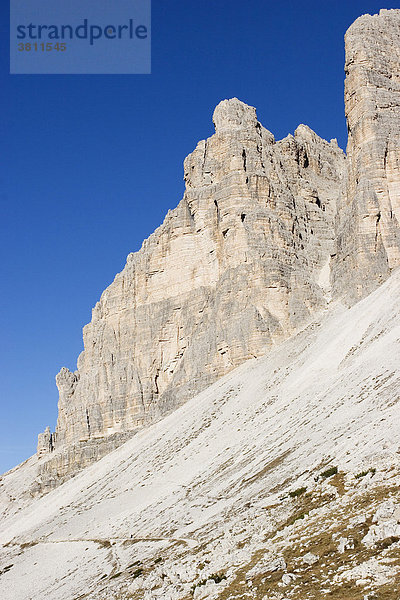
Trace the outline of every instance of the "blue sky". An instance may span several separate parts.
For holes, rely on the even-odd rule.
[[[299,123],[306,123],[326,140],[336,137],[343,148],[346,143],[343,97],[344,32],[354,19],[364,13],[376,13],[381,8],[399,8],[399,3],[351,0],[320,1],[216,0],[152,0],[152,75],[32,76],[9,75],[8,22],[8,2],[1,0],[0,104],[1,148],[0,189],[1,215],[1,284],[0,473],[17,464],[35,452],[37,434],[49,424],[53,430],[57,415],[57,392],[53,378],[63,365],[75,371],[77,355],[82,351],[81,328],[91,317],[91,310],[103,290],[123,267],[126,258],[162,221],[167,210],[176,206],[183,194],[183,159],[200,140],[213,134],[212,111],[220,100],[235,96],[257,108],[259,120],[279,138],[293,132]]]

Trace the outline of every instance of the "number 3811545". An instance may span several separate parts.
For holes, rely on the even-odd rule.
[[[48,43],[50,42],[44,43],[45,42],[39,43],[22,43],[22,42],[18,44],[18,50],[22,52],[23,51],[29,52],[30,51],[39,51],[46,52],[53,51],[58,51],[62,52],[66,50],[66,43]]]

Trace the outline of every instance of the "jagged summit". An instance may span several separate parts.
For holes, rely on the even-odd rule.
[[[399,73],[400,38],[399,11],[382,11],[380,15],[360,17],[346,33],[346,113],[349,130],[347,158],[334,140],[324,141],[306,125],[300,124],[294,133],[279,141],[258,121],[255,108],[235,98],[220,101],[214,112],[215,135],[201,141],[184,162],[185,194],[178,206],[167,214],[163,224],[145,241],[140,251],[128,256],[126,266],[105,291],[93,311],[92,320],[83,330],[84,351],[80,356],[75,374],[63,368],[56,379],[60,394],[57,430],[39,435],[38,455],[42,457],[35,491],[47,490],[116,447],[142,428],[166,414],[243,362],[268,352],[274,345],[299,330],[337,298],[351,304],[381,283],[400,262]]]
[[[38,437],[39,474],[32,493],[46,491],[110,451],[144,427],[157,420],[248,359],[259,356],[306,325],[317,314],[327,308],[332,299],[343,298],[350,303],[380,284],[398,264],[400,250],[398,216],[400,180],[398,160],[399,103],[398,64],[392,58],[399,49],[398,11],[388,11],[379,16],[359,18],[346,34],[346,113],[349,125],[348,159],[334,141],[324,141],[306,125],[300,124],[294,133],[279,141],[259,123],[255,109],[236,98],[220,101],[213,114],[216,133],[200,143],[184,162],[185,194],[178,206],[168,213],[163,223],[144,243],[140,251],[129,255],[124,269],[107,288],[94,308],[91,322],[83,329],[84,349],[78,360],[76,373],[62,368],[56,379],[60,395],[57,426],[54,434],[48,429]]]
[[[321,272],[329,267],[330,256],[334,251],[334,219],[344,168],[344,154],[338,147],[323,140],[305,126],[300,126],[295,134],[275,143],[273,135],[258,122],[255,109],[235,99],[221,101],[214,111],[215,135],[200,142],[184,162],[185,194],[177,208],[169,212],[162,224],[137,253],[129,255],[126,266],[104,293],[93,311],[92,322],[83,328],[84,351],[79,358],[77,372],[62,369],[56,379],[60,394],[58,422],[55,433],[46,432],[39,437],[38,453],[42,458],[37,490],[48,489],[121,443],[142,427],[161,417],[246,360],[263,354],[276,343],[304,326],[315,313],[325,308],[329,299],[321,282]]]
[[[235,97],[235,98],[223,100],[218,104],[213,113],[213,122],[217,133],[221,133],[226,132],[231,135],[235,131],[242,129],[246,129],[250,131],[260,126],[257,119],[256,109],[253,107],[246,104]]]
[[[216,107],[213,114],[213,120],[216,134],[225,134],[232,137],[238,132],[242,130],[246,130],[246,135],[248,136],[255,133],[259,136],[262,129],[265,138],[269,139],[271,144],[275,142],[275,138],[273,134],[262,126],[257,117],[256,108],[247,104],[235,97],[234,98],[222,100]],[[306,139],[313,143],[325,141],[307,125],[303,124],[299,124],[293,136],[289,133],[287,137],[296,137]],[[337,140],[333,139],[329,142],[337,145]]]
[[[381,25],[385,23],[385,18],[387,19],[386,22],[393,24],[394,20],[400,16],[400,9],[393,9],[380,9],[379,13],[371,15],[367,13],[359,16],[348,28],[347,32],[350,32],[363,22],[367,22],[371,24],[371,29],[375,34],[376,28],[380,28]],[[368,44],[371,46],[371,43]]]

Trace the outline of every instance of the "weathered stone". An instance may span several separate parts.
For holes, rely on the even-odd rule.
[[[368,533],[362,538],[362,543],[368,547],[374,546],[377,542],[388,538],[399,539],[400,537],[400,526],[399,522],[400,518],[400,506],[391,500],[387,500],[381,504],[373,516],[372,520],[373,524],[369,529]]]
[[[400,506],[396,505],[396,503],[391,500],[387,500],[380,505],[378,509],[373,516],[372,523],[380,523],[386,520],[393,519],[400,520]]]
[[[250,579],[257,576],[268,573],[285,570],[287,566],[283,556],[272,556],[268,554],[262,558],[255,566],[250,569],[246,575],[246,579]]]
[[[372,525],[369,529],[368,533],[361,540],[364,545],[368,547],[372,547],[379,541],[391,538],[394,540],[400,540],[400,524],[394,519],[389,520],[385,521],[378,525]]]
[[[291,573],[285,573],[282,577],[282,582],[285,586],[289,585],[296,580],[296,575]]]
[[[50,427],[47,427],[45,431],[38,436],[37,453],[39,458],[53,451],[54,447],[53,442],[53,435],[50,430]]]
[[[316,555],[310,552],[309,552],[302,556],[302,562],[310,566],[318,562],[319,561],[319,557]]]
[[[63,367],[56,379],[60,394],[58,424],[51,443],[58,452],[39,469],[43,479],[54,470],[63,477],[107,452],[109,435],[124,442],[126,432],[132,433],[176,407],[247,359],[260,355],[279,340],[291,334],[308,321],[313,313],[325,307],[329,292],[329,258],[334,248],[334,219],[345,159],[336,142],[325,142],[303,124],[295,132],[279,142],[257,120],[255,109],[234,98],[220,103],[214,111],[215,135],[200,143],[184,162],[185,194],[176,209],[169,212],[163,224],[144,242],[140,252],[129,255],[124,269],[104,293],[94,309],[91,323],[84,328],[84,351],[78,359],[78,369],[74,374]],[[98,452],[93,450],[93,440],[97,440]]]
[[[344,537],[340,537],[338,541],[339,543],[338,547],[338,551],[342,554],[347,550],[355,549],[354,548],[354,540],[350,538]]]
[[[55,477],[64,478],[105,454],[143,427],[166,414],[246,360],[260,355],[304,325],[334,297],[351,303],[381,283],[400,262],[400,137],[400,11],[394,10],[358,18],[346,34],[346,80],[345,101],[349,132],[348,161],[335,141],[325,142],[303,124],[294,133],[279,141],[258,122],[255,109],[234,98],[220,102],[214,113],[215,135],[200,142],[184,163],[185,195],[177,207],[168,213],[162,225],[144,242],[140,251],[129,255],[124,269],[107,288],[93,310],[92,321],[83,329],[84,351],[79,357],[75,374],[63,368],[57,377],[59,392],[59,415],[55,433],[41,434],[38,446],[40,482],[43,488]]]
[[[365,15],[357,19],[348,30],[345,37],[346,53],[345,108],[348,126],[347,165],[347,177],[339,207],[337,227],[337,256],[333,262],[334,284],[335,293],[353,302],[371,291],[386,279],[394,268],[400,264],[400,10],[381,10],[379,15]]]

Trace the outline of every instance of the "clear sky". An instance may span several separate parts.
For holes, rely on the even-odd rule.
[[[279,138],[293,132],[299,123],[305,123],[326,139],[336,138],[344,149],[346,140],[343,100],[344,32],[356,17],[365,13],[377,13],[380,8],[400,8],[400,3],[352,0],[294,1],[238,0],[152,0],[152,75],[37,76],[9,75],[8,22],[8,0],[1,0],[0,102],[1,150],[0,185],[1,219],[1,282],[0,473],[15,465],[34,453],[38,434],[47,425],[55,428],[58,397],[54,377],[63,365],[76,370],[76,359],[82,348],[81,327],[91,319],[91,310],[105,288],[123,267],[127,253],[139,249],[143,240],[159,225],[168,209],[176,206],[183,194],[183,159],[200,140],[213,134],[212,112],[219,100],[235,96],[257,108],[259,120]]]

